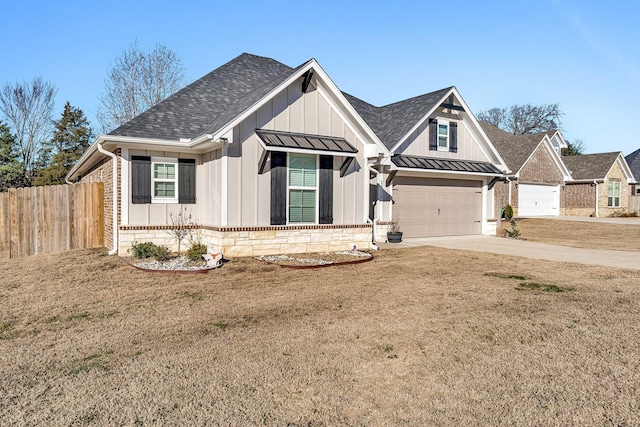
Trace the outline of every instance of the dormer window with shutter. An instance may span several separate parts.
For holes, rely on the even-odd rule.
[[[457,152],[457,122],[441,118],[437,119],[433,118],[429,120],[429,150],[436,151],[440,151]]]

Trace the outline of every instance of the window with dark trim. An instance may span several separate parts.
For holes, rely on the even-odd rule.
[[[443,119],[430,118],[428,123],[429,123],[428,137],[429,149],[431,151],[442,151],[457,152],[457,122]]]
[[[325,155],[271,152],[271,225],[300,224],[333,224],[333,157]]]
[[[195,169],[196,165],[194,159],[159,158],[144,156],[131,156],[131,200],[133,204],[164,203],[195,203]]]

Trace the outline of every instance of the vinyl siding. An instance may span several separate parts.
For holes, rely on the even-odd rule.
[[[319,92],[312,87],[306,94],[301,93],[301,78],[275,96],[255,113],[248,117],[234,129],[234,141],[229,147],[228,190],[228,226],[265,226],[270,224],[270,162],[266,164],[263,174],[258,174],[258,163],[263,150],[254,129],[261,129],[324,135],[336,137],[342,137],[359,150],[357,157],[343,178],[339,171],[344,158],[340,156],[334,158],[333,173],[333,224],[343,224],[362,223],[366,220],[365,207],[368,196],[365,190],[365,181],[368,177],[364,169],[363,143],[354,134]]]
[[[450,159],[460,159],[478,161],[490,161],[483,153],[473,136],[464,124],[464,118],[461,114],[462,119],[444,118],[441,116],[432,116],[432,118],[438,118],[457,122],[457,152],[429,150],[429,133],[428,120],[426,120],[411,134],[403,144],[395,150],[395,154],[400,154],[421,156]]]

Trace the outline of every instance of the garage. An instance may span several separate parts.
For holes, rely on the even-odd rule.
[[[559,215],[560,199],[559,185],[522,184],[518,184],[518,216],[555,216]]]
[[[398,221],[404,238],[482,234],[482,181],[470,180],[460,180],[408,177],[395,177],[393,189],[393,218]]]

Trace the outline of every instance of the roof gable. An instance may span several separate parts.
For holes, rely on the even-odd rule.
[[[631,171],[636,181],[640,180],[640,149],[639,149],[628,155],[624,157],[628,164]]]
[[[435,107],[441,103],[443,97],[451,91],[454,87],[449,87],[439,90],[390,104],[381,107],[377,107],[367,103],[353,96],[343,92],[344,96],[367,123],[387,148],[391,150],[399,141],[404,136]]]
[[[604,153],[587,154],[571,156],[563,156],[562,158],[568,169],[569,169],[574,180],[604,180],[612,167],[621,155],[621,152],[610,152]]]
[[[569,174],[563,164],[561,159],[548,138],[550,133],[553,137],[557,131],[544,132],[531,134],[514,135],[486,122],[479,122],[481,126],[508,166],[514,175],[517,175],[534,153],[541,145],[545,146],[552,155],[564,175],[569,179]],[[545,144],[549,140],[549,145]]]
[[[244,53],[182,89],[113,131],[108,135],[173,140],[190,139],[207,133],[219,123],[251,106],[255,99],[279,84],[292,74],[295,70],[273,59]]]
[[[480,125],[487,135],[502,157],[514,174],[517,174],[538,147],[546,134],[544,133],[538,133],[522,135],[514,135],[486,122],[480,122]]]

